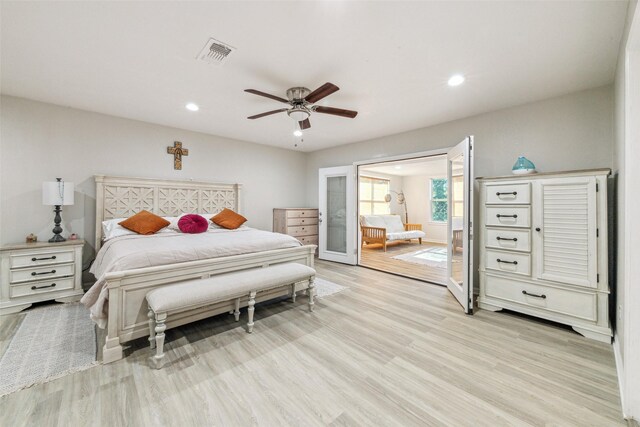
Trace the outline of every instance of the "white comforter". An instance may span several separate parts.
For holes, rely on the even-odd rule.
[[[245,227],[237,230],[218,229],[199,234],[163,233],[149,236],[135,235],[122,236],[107,241],[98,253],[90,271],[96,276],[97,281],[82,298],[81,302],[90,309],[91,317],[102,329],[107,324],[108,292],[104,275],[111,272],[214,258],[302,246],[298,240],[290,236]]]

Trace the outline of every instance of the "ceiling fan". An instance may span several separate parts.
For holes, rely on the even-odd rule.
[[[286,91],[287,99],[272,95],[253,89],[246,89],[245,92],[269,98],[284,103],[289,104],[290,108],[283,108],[266,112],[248,117],[248,119],[255,119],[286,111],[289,117],[298,122],[301,130],[309,129],[311,126],[309,118],[312,112],[334,115],[349,118],[355,118],[358,113],[355,111],[336,108],[312,105],[329,95],[339,90],[338,86],[328,82],[311,92],[308,88],[302,87],[295,87],[291,88]]]

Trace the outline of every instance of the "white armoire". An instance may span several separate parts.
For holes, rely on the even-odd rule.
[[[608,252],[607,227],[607,179],[610,169],[599,169],[503,177],[479,178],[481,219],[480,234],[480,289],[478,304],[480,308],[495,311],[507,309],[569,325],[581,335],[604,342],[610,342],[612,334],[609,316]]]

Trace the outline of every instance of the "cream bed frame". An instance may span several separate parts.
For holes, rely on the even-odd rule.
[[[149,335],[146,296],[150,290],[169,284],[196,278],[205,278],[218,274],[250,268],[262,267],[285,262],[297,262],[313,267],[316,245],[298,247],[181,263],[108,273],[105,278],[109,294],[107,335],[103,349],[103,364],[123,358],[123,343]],[[241,185],[199,182],[119,177],[96,175],[96,252],[101,246],[103,237],[101,223],[108,219],[128,217],[144,209],[162,216],[177,216],[185,212],[217,213],[225,207],[241,213]],[[218,314],[233,311],[235,305],[231,302],[221,302],[181,315],[172,316],[167,324],[168,328],[174,327]],[[282,288],[258,294],[255,301],[262,301],[289,294],[289,290]],[[306,289],[307,283],[296,284],[296,291]],[[247,306],[248,298],[240,302],[242,307]]]

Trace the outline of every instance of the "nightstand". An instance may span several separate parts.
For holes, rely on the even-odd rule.
[[[36,302],[55,300],[59,302],[69,302],[78,300],[83,296],[82,281],[82,253],[84,240],[69,240],[64,242],[56,243],[41,242],[6,245],[0,249],[0,315],[18,312],[29,307]]]

